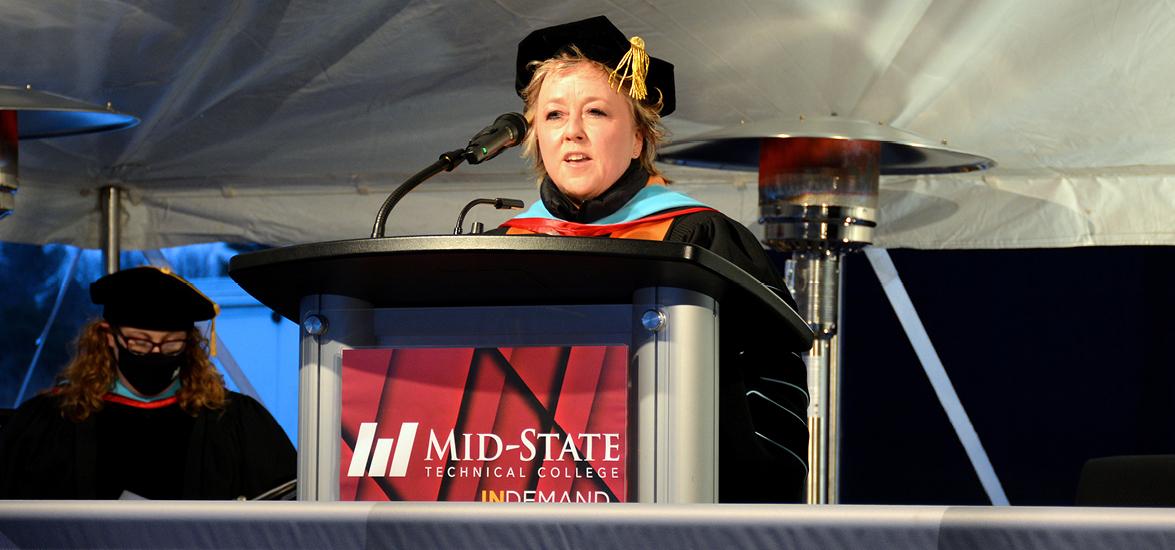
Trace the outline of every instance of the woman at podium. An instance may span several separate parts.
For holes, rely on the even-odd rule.
[[[519,44],[515,87],[523,102],[529,129],[524,139],[524,155],[532,160],[542,199],[492,233],[507,234],[543,234],[675,241],[697,245],[717,253],[770,287],[794,307],[794,301],[756,238],[743,225],[687,196],[670,190],[653,161],[665,133],[659,120],[675,111],[673,64],[648,55],[646,43],[639,37],[627,38],[604,16],[536,30]],[[806,377],[804,364],[797,355],[742,336],[724,322],[720,339],[720,501],[798,502],[802,499],[808,442]]]
[[[149,266],[119,271],[95,281],[90,288],[92,302],[103,307],[102,319],[87,324],[78,339],[76,354],[60,377],[60,384],[23,404],[0,432],[0,499],[230,499],[254,497],[296,477],[296,453],[281,427],[257,401],[227,389],[209,358],[206,340],[193,323],[214,318],[218,307],[183,278]]]

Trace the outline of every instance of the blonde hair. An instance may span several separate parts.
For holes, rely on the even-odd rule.
[[[537,114],[537,99],[542,86],[547,77],[585,64],[595,68],[607,79],[613,70],[604,64],[586,57],[576,46],[571,46],[569,51],[565,51],[545,61],[534,61],[529,64],[534,70],[530,81],[521,93],[524,103],[524,114],[528,127],[523,143],[523,157],[529,157],[532,162],[532,168],[538,182],[542,182],[548,175],[542,160],[535,133],[535,122]],[[654,105],[646,104],[629,96],[627,89],[631,82],[626,80],[618,91],[629,102],[634,120],[635,127],[642,137],[642,150],[639,159],[642,166],[651,176],[660,176],[661,172],[655,165],[657,150],[666,138],[667,133],[661,123],[660,111],[663,105],[660,97]]]
[[[113,351],[107,343],[107,336],[111,333],[109,325],[104,320],[93,320],[84,327],[77,338],[74,357],[58,377],[58,385],[49,390],[59,396],[59,403],[63,416],[78,423],[104,407],[103,396],[109,392],[116,378],[116,361]],[[176,395],[180,408],[194,417],[202,410],[223,408],[227,394],[223,379],[207,355],[207,341],[199,330],[193,327],[187,331],[187,344],[183,353],[185,360],[180,372],[181,387]]]

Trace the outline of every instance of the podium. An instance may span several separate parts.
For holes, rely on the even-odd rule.
[[[805,322],[767,287],[726,260],[700,247],[681,243],[568,237],[471,235],[379,238],[307,244],[237,255],[230,263],[230,276],[259,301],[300,325],[299,500],[349,499],[405,500],[716,502],[718,493],[718,321],[779,344],[781,352],[808,349],[813,337]]]

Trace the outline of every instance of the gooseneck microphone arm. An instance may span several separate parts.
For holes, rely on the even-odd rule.
[[[526,132],[526,122],[524,117],[517,113],[508,113],[499,116],[496,120],[473,137],[465,148],[454,150],[441,155],[438,161],[413,176],[396,188],[385,200],[377,214],[371,238],[384,238],[386,223],[392,209],[406,194],[424,181],[442,171],[451,171],[464,161],[474,165],[493,158],[503,150],[519,144]]]
[[[507,209],[521,209],[526,205],[523,201],[515,199],[503,198],[488,199],[484,198],[479,198],[471,201],[460,211],[453,234],[460,235],[463,233],[463,221],[468,212],[475,206],[482,204],[492,204],[495,208],[500,210]]]
[[[371,238],[381,238],[385,236],[385,226],[392,209],[405,195],[417,186],[441,171],[451,171],[465,160],[465,149],[457,149],[441,155],[438,160],[428,167],[414,175],[399,186],[385,199],[377,214],[375,223],[372,231]]]

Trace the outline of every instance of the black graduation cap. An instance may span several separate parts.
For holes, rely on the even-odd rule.
[[[155,267],[146,266],[123,270],[103,277],[89,285],[92,303],[103,306],[103,318],[112,324],[150,330],[174,331],[190,329],[196,321],[212,319],[218,312],[217,305],[183,278]]]
[[[675,110],[675,90],[672,63],[645,54],[644,41],[638,37],[629,39],[604,16],[597,16],[589,19],[539,29],[531,33],[519,43],[516,71],[516,90],[520,95],[530,81],[534,71],[529,65],[533,61],[543,61],[551,58],[574,45],[587,57],[618,71],[613,76],[620,77],[631,75],[633,82],[631,89],[638,94],[647,89],[647,95],[633,95],[650,106],[662,101],[661,116],[667,116]]]

